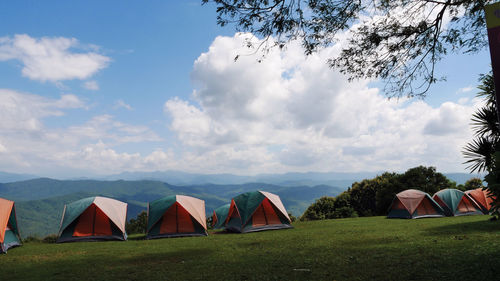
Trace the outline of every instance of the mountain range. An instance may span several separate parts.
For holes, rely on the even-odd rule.
[[[216,184],[225,185],[229,184],[262,183],[273,184],[283,186],[296,186],[305,185],[309,186],[322,185],[326,185],[344,187],[347,189],[353,182],[377,176],[383,172],[365,172],[349,173],[327,172],[323,173],[317,172],[295,173],[271,174],[260,174],[252,176],[237,175],[231,174],[210,174],[190,173],[179,171],[156,171],[154,172],[124,172],[119,174],[99,176],[72,178],[58,178],[62,180],[76,180],[80,179],[113,181],[114,180],[126,180],[130,181],[145,180],[162,181],[174,185],[184,186],[185,185]],[[5,183],[40,178],[42,177],[35,175],[0,172],[0,183]],[[467,180],[473,177],[484,177],[480,174],[454,173],[444,173],[444,175],[458,184],[462,184]]]

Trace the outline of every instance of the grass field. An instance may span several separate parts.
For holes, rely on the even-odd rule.
[[[294,229],[245,234],[213,234],[207,237],[179,238],[151,240],[131,240],[123,242],[96,242],[53,244],[32,242],[11,250],[5,255],[0,255],[0,276],[13,280],[218,280],[500,280],[500,222],[489,222],[489,216],[471,216],[433,219],[403,220],[379,217],[302,222],[294,223]]]

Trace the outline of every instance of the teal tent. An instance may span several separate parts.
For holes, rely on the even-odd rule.
[[[228,231],[238,232],[242,233],[266,230],[292,228],[291,221],[285,208],[279,196],[265,191],[255,191],[241,194],[233,198],[230,204],[228,215],[225,221],[225,229]]]
[[[174,195],[159,199],[148,204],[148,220],[146,238],[148,239],[170,237],[197,236],[207,236],[206,226],[205,201],[193,197],[181,195]]]
[[[443,189],[434,194],[433,199],[442,207],[445,212],[447,216],[475,215],[483,214],[479,205],[475,201],[472,197],[459,190],[455,189]]]
[[[221,206],[214,210],[212,217],[212,222],[214,230],[215,229],[221,229],[226,226],[225,225],[228,215],[230,207],[231,204],[226,204],[222,206]]]
[[[125,229],[127,207],[126,203],[113,199],[96,196],[82,199],[65,205],[61,221],[57,242],[93,241],[112,240],[126,240],[127,237]]]
[[[21,239],[16,218],[15,211],[15,207],[14,202],[6,199],[0,198],[0,253],[6,253],[8,249],[17,246],[21,246]]]

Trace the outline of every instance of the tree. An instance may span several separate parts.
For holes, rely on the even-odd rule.
[[[475,138],[464,147],[463,155],[468,159],[465,163],[469,164],[468,168],[473,172],[482,172],[486,171],[489,173],[484,177],[487,184],[487,188],[493,196],[493,207],[492,214],[498,218],[500,206],[500,130],[498,124],[498,115],[494,83],[494,79],[491,72],[480,77],[480,85],[477,87],[481,90],[476,96],[483,98],[485,102],[484,106],[478,109],[473,115],[471,120]]]
[[[147,222],[147,213],[143,210],[137,217],[136,219],[130,219],[130,221],[126,223],[126,231],[128,234],[141,233],[141,234],[146,232]]]
[[[437,172],[435,167],[429,167],[420,166],[409,169],[399,178],[400,183],[405,189],[412,188],[420,190],[430,194],[433,194],[442,189],[455,187],[455,183],[451,181],[445,176],[441,173]]]
[[[498,125],[497,108],[494,85],[494,80],[491,72],[488,74],[480,76],[480,84],[477,88],[481,91],[476,96],[484,100],[485,104],[473,114],[471,119],[472,128],[474,132],[474,139],[464,147],[463,153],[466,159],[468,159],[465,163],[469,164],[468,168],[473,172],[483,172],[488,170],[488,167],[491,167],[493,163],[493,154],[500,149],[500,130]]]
[[[470,190],[478,189],[479,188],[483,189],[487,188],[483,185],[483,180],[479,178],[475,177],[473,177],[465,182],[464,184],[461,184],[456,187],[456,189],[458,189],[465,192],[465,191]]]
[[[322,197],[309,206],[299,220],[314,220],[331,219],[353,217],[357,217],[357,214],[354,210],[350,205],[351,200],[348,192],[343,192],[335,198],[327,196]]]
[[[351,200],[350,204],[359,215],[362,216],[385,215],[389,206],[393,199],[395,194],[405,189],[399,182],[400,174],[386,172],[372,179],[365,179],[360,182],[354,182],[348,191],[350,195]]]
[[[274,47],[284,48],[290,41],[300,40],[307,55],[312,54],[322,47],[331,45],[338,41],[341,36],[346,37],[339,55],[330,59],[328,64],[353,78],[380,78],[386,81],[385,93],[389,96],[425,96],[430,86],[443,78],[435,73],[435,64],[445,55],[450,52],[473,53],[487,46],[486,28],[483,7],[495,0],[383,0],[364,1],[359,0],[202,0],[202,3],[214,2],[217,7],[217,21],[219,25],[235,24],[238,30],[250,32],[264,39],[258,46],[253,46],[250,40],[247,45],[266,51]]]

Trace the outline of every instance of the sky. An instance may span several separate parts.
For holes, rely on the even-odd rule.
[[[432,87],[425,99],[386,99],[381,81],[363,81],[347,82],[347,78],[327,66],[326,61],[340,51],[337,44],[306,58],[299,44],[292,42],[284,51],[272,50],[260,64],[259,57],[244,47],[246,40],[260,41],[252,34],[236,32],[234,26],[220,27],[216,24],[215,7],[194,1],[2,1],[0,5],[0,171],[62,178],[114,174],[127,171],[157,171],[174,170],[198,173],[230,173],[244,175],[293,172],[354,172],[403,171],[419,165],[434,166],[441,172],[468,172],[461,152],[464,145],[471,140],[470,116],[481,103],[475,97],[479,74],[488,72],[490,62],[487,50],[471,55],[451,54],[438,64],[437,71],[448,79]]]

